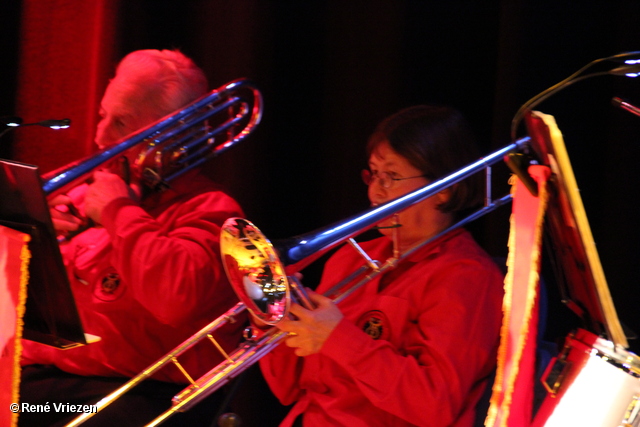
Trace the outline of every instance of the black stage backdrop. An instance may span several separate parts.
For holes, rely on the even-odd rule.
[[[379,120],[403,107],[420,103],[446,103],[461,109],[473,125],[484,154],[508,144],[510,122],[518,107],[531,97],[563,79],[592,60],[626,51],[640,50],[640,1],[612,0],[574,2],[553,0],[347,1],[218,1],[126,0],[119,5],[114,60],[137,48],[179,48],[204,68],[213,88],[238,77],[252,78],[266,97],[263,123],[248,141],[208,165],[211,175],[224,184],[242,204],[249,218],[274,240],[314,230],[367,208],[366,190],[360,180],[365,140]],[[640,152],[640,118],[610,106],[613,95],[640,105],[640,79],[606,76],[578,82],[543,103],[536,109],[554,115],[565,139],[611,291],[623,323],[640,332],[640,319],[636,314],[636,304],[640,304],[640,227],[637,213],[639,191],[636,161]],[[17,62],[20,55],[20,2],[7,2],[0,17],[1,44],[0,115],[12,114],[16,104]],[[495,256],[506,256],[509,208],[503,208],[472,227],[479,241]],[[496,188],[506,192],[507,169],[496,167]],[[12,135],[6,135],[0,146],[3,157],[12,156]],[[313,287],[321,267],[312,267],[305,276]],[[638,343],[631,341],[632,351],[638,352]]]

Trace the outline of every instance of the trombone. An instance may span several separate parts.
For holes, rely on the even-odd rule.
[[[288,239],[276,245],[272,244],[255,225],[245,219],[229,218],[223,226],[221,233],[221,256],[228,278],[241,302],[205,327],[118,389],[97,403],[97,412],[83,414],[72,421],[67,427],[77,426],[98,413],[121,395],[165,366],[173,363],[182,371],[189,385],[173,398],[171,407],[146,426],[157,426],[176,412],[184,412],[249,368],[286,338],[287,333],[272,327],[262,334],[247,336],[245,342],[231,354],[226,354],[212,336],[214,331],[228,322],[234,322],[239,314],[246,310],[266,324],[274,325],[288,313],[292,299],[304,303],[306,298],[295,278],[291,276],[340,243],[347,241],[363,256],[366,264],[329,290],[329,294],[337,304],[375,277],[393,268],[405,258],[442,235],[483,216],[512,200],[510,194],[494,199],[491,193],[491,166],[511,153],[525,150],[531,139],[525,137],[447,176],[405,195],[323,228]],[[483,170],[486,182],[484,206],[459,221],[436,236],[419,243],[402,254],[395,250],[394,255],[383,263],[372,259],[358,246],[353,237],[389,217]],[[207,338],[221,351],[225,360],[195,381],[180,365],[178,357],[194,345]],[[394,247],[398,241],[394,237]]]
[[[140,179],[141,183],[153,191],[161,191],[170,182],[186,172],[223,153],[249,136],[260,122],[263,114],[263,99],[260,92],[251,81],[244,79],[236,79],[204,95],[200,98],[123,139],[117,143],[100,151],[93,155],[66,165],[43,176],[43,189],[46,196],[51,197],[65,192],[87,179],[100,166],[134,148],[141,148],[135,159],[130,172]]]

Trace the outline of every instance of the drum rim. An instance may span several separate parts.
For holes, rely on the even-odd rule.
[[[640,357],[625,349],[620,347],[616,347],[614,343],[601,337],[598,337],[592,345],[591,355],[598,357],[607,363],[611,364],[618,368],[635,377],[640,379]]]

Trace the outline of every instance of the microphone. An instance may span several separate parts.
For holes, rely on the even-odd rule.
[[[640,108],[637,107],[617,97],[613,97],[611,101],[613,105],[617,107],[625,110],[640,117]]]
[[[577,82],[593,77],[605,75],[611,75],[631,77],[638,77],[640,73],[640,51],[635,51],[631,52],[626,52],[608,57],[597,59],[589,63],[568,77],[535,96],[520,107],[512,120],[511,127],[511,138],[515,140],[518,127],[525,114],[546,99],[557,92]],[[587,73],[586,71],[597,65],[601,65],[612,62],[619,64],[624,64],[614,68],[602,71],[594,71]]]

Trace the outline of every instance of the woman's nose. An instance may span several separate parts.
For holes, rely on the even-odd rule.
[[[368,185],[368,195],[370,202],[375,204],[379,204],[386,201],[388,195],[386,189],[382,186],[377,178],[374,178],[372,182]]]

